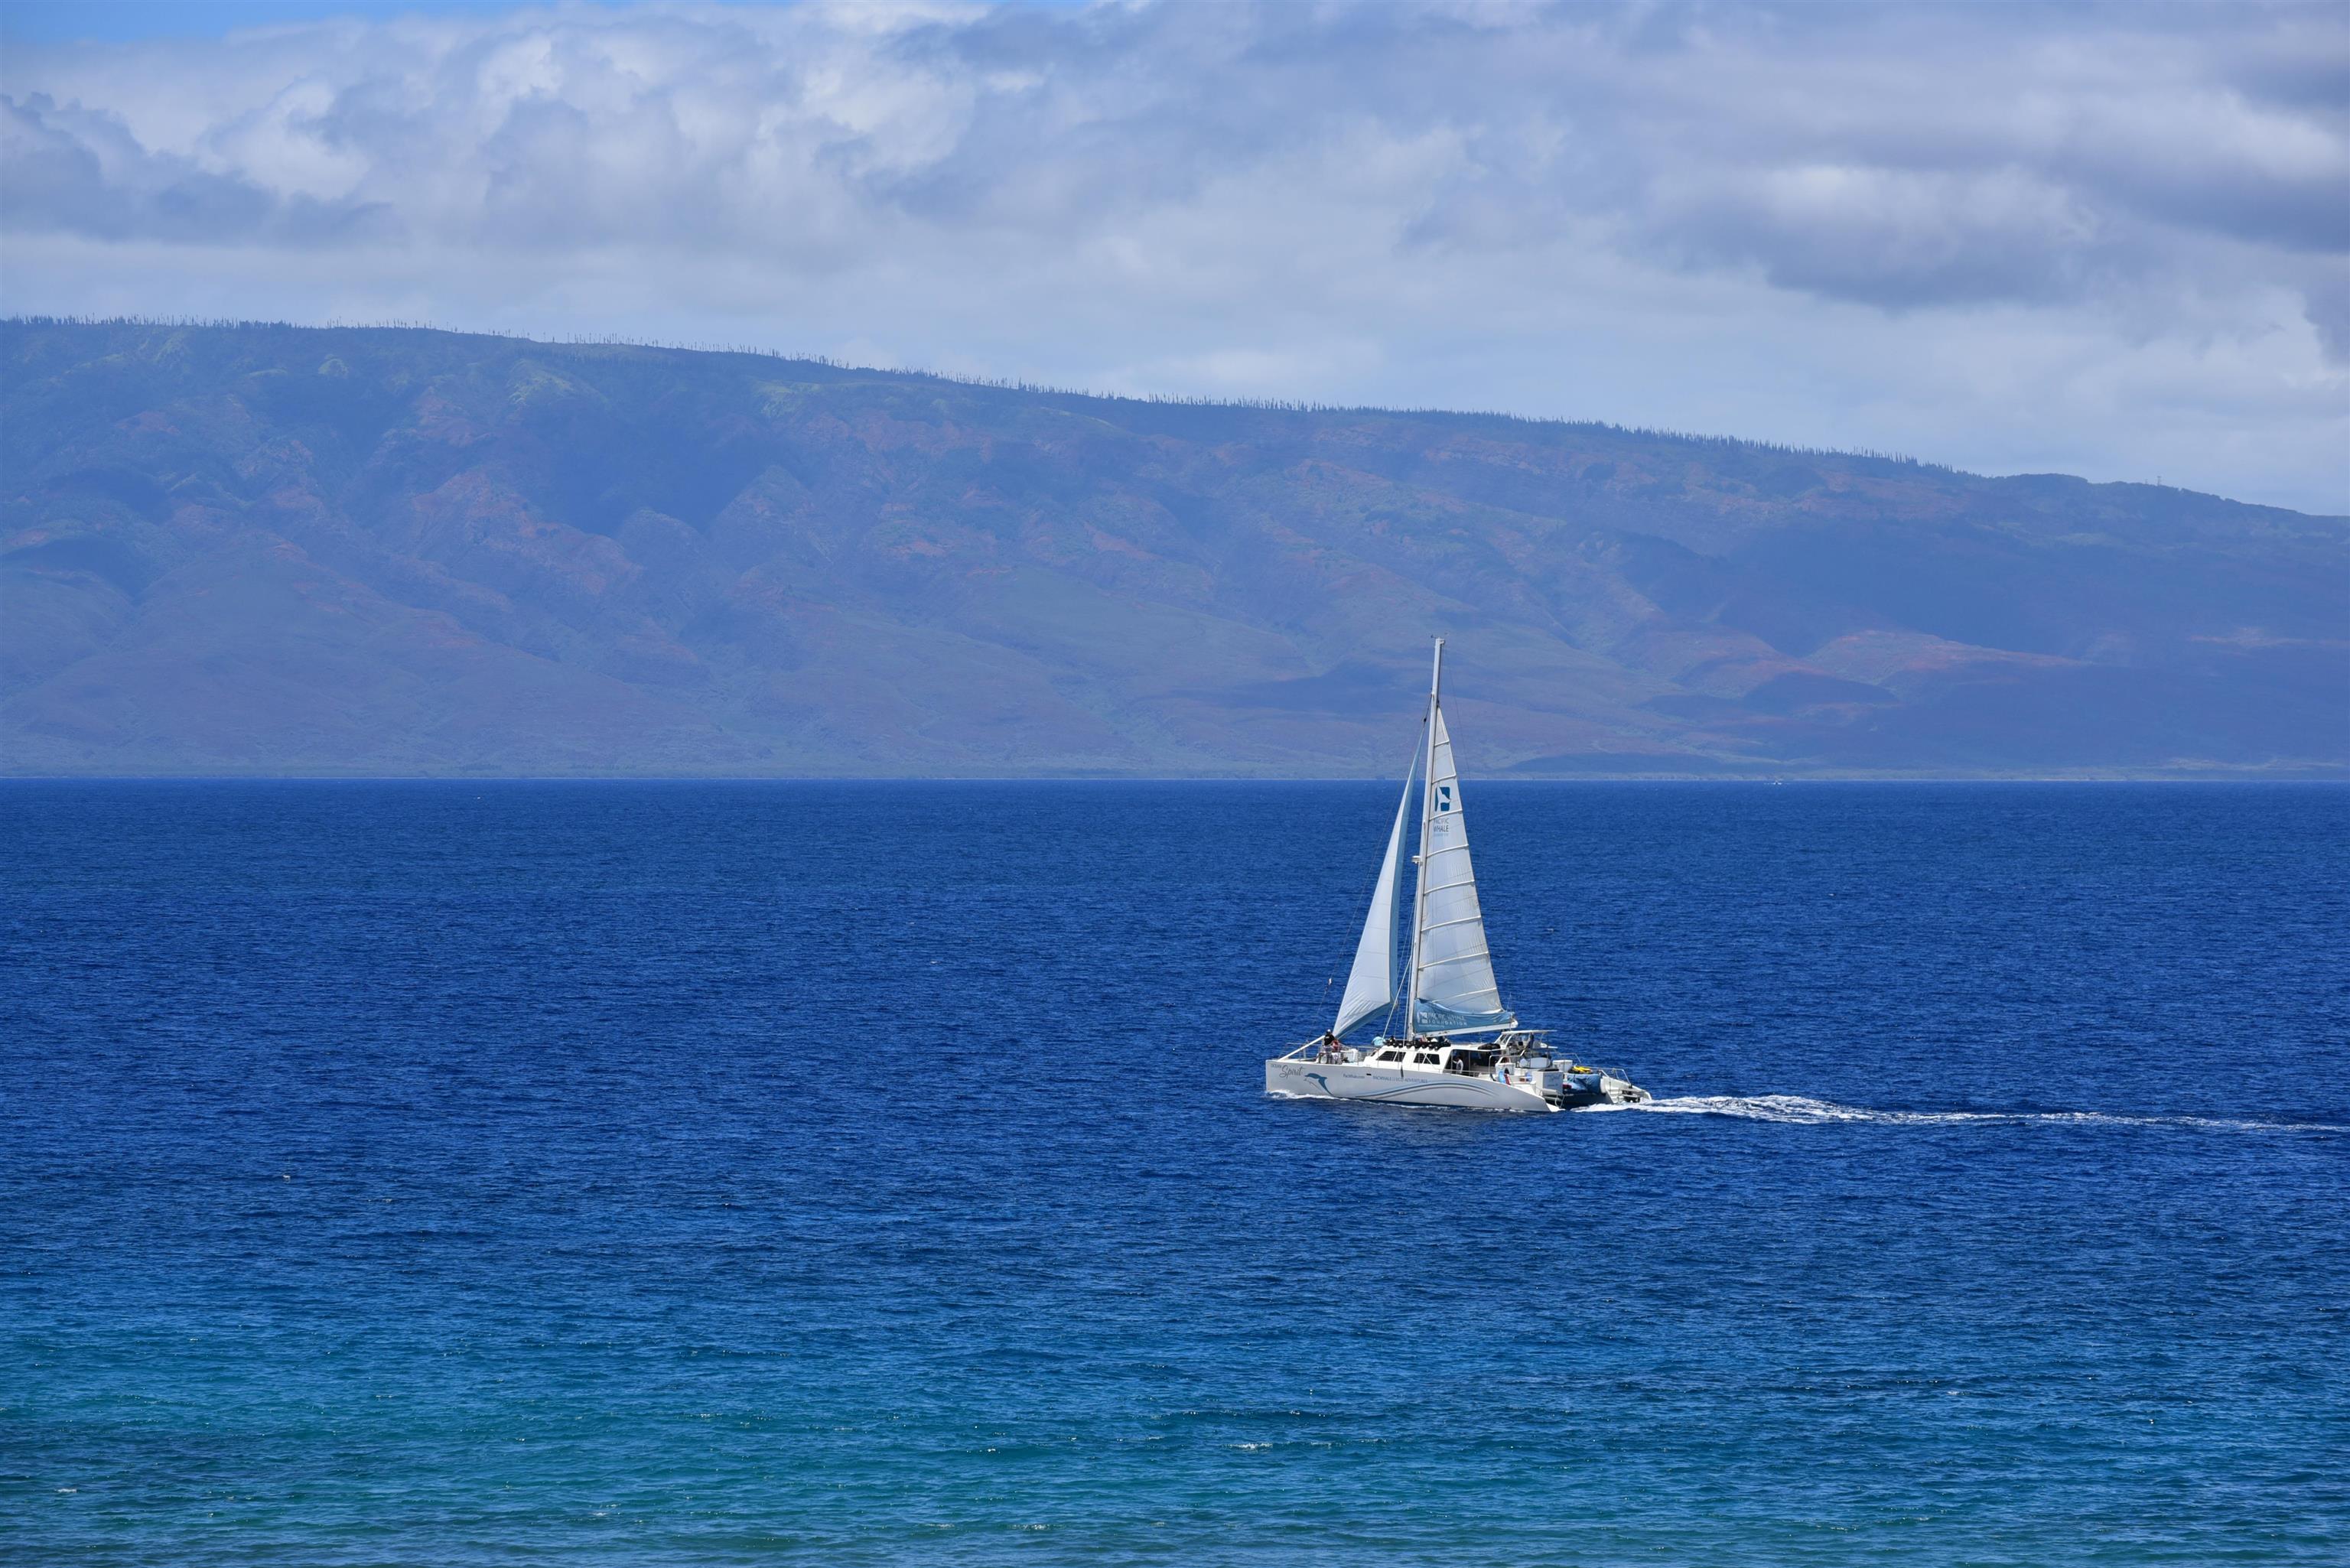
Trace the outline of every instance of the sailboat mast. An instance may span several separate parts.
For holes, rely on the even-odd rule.
[[[1417,1013],[1420,972],[1420,950],[1426,889],[1426,865],[1433,794],[1435,722],[1439,702],[1443,640],[1440,636],[1435,640],[1428,718],[1424,725],[1423,804],[1418,853],[1415,857],[1414,907],[1406,1018],[1406,1040],[1418,1037]]]

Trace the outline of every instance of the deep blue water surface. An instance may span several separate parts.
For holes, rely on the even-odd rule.
[[[2319,787],[1479,785],[1471,815],[1504,992],[1661,1096],[1657,1110],[1515,1118],[1266,1099],[1262,1058],[1321,1027],[1325,981],[1346,962],[1392,802],[1391,785],[21,784],[0,786],[0,1557],[115,1563],[2045,1563],[2350,1562],[2350,790]]]

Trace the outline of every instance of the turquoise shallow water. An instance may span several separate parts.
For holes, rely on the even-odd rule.
[[[1483,785],[1471,784],[1480,866],[1505,991],[1659,1094],[1656,1110],[1516,1119],[1276,1101],[1259,1093],[1267,1047],[1316,1030],[1326,979],[1345,961],[1393,799],[1384,785],[0,785],[12,864],[0,898],[0,1551],[12,1560],[116,1563],[2340,1563],[2350,1557],[2350,791],[2319,788]]]

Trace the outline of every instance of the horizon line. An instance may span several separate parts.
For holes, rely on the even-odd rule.
[[[1046,774],[377,774],[315,772],[291,773],[0,774],[0,785],[47,784],[1396,784],[1402,775],[1310,775]],[[1820,774],[1498,774],[1469,775],[1477,786],[1516,784],[2350,784],[2350,763],[2312,763],[2272,772],[2259,767],[2195,770],[1986,774],[1840,773]]]

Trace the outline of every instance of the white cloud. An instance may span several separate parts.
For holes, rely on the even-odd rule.
[[[951,6],[521,10],[278,26],[222,38],[9,48],[0,273],[7,309],[437,319],[449,325],[775,344],[1073,385],[1492,408],[1634,421],[1821,444],[1897,448],[1973,466],[2151,477],[2301,506],[2350,509],[2350,18],[2336,8],[1544,8],[1478,6]]]

